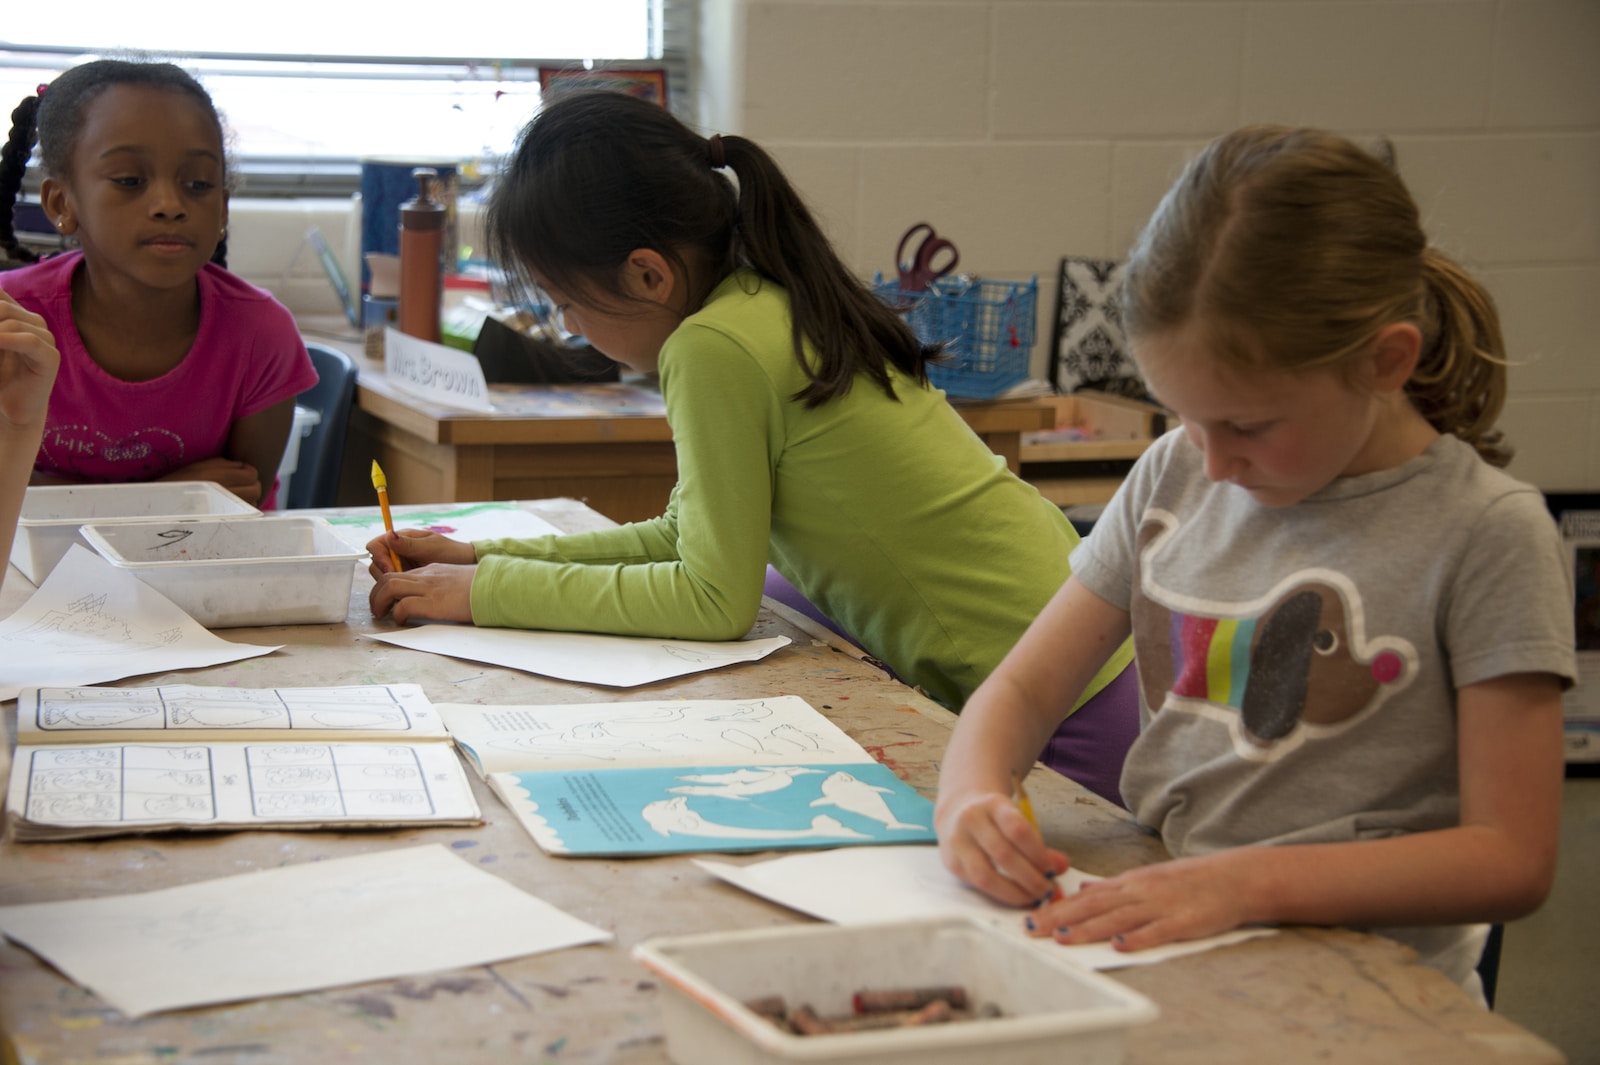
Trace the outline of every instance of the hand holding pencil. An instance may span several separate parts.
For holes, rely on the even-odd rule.
[[[373,460],[371,467],[371,481],[377,493],[387,537],[391,541],[395,533],[388,497],[386,476],[377,461]],[[402,572],[405,567],[391,542],[388,549],[393,572]]]
[[[374,561],[370,571],[376,580],[386,573],[401,573],[434,563],[469,565],[477,563],[476,554],[471,544],[451,539],[429,530],[413,529],[395,530],[388,498],[386,476],[375,460],[371,469],[372,482],[377,492],[386,533],[369,541],[366,546]],[[386,557],[389,565],[383,568],[378,561]]]

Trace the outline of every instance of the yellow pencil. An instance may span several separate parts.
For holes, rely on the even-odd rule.
[[[1036,830],[1039,826],[1031,802],[1023,786],[1022,779],[1013,772],[1013,800],[1022,814]]]
[[[375,459],[371,466],[371,477],[372,483],[377,492],[380,507],[386,531],[392,536],[394,529],[387,492],[386,476]],[[398,573],[404,569],[401,560],[391,545],[389,552],[393,570]]]
[[[1013,793],[1012,798],[1019,810],[1029,823],[1038,831],[1039,826],[1030,800],[1019,776],[1013,771]],[[1059,888],[1053,885],[1049,892],[1039,901],[1039,906],[1047,903],[1058,897]],[[1048,870],[1044,872],[1046,879],[1055,880],[1057,873]]]

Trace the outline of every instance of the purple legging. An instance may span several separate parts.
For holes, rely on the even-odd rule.
[[[1074,712],[1056,730],[1038,759],[1046,766],[1066,776],[1113,803],[1123,805],[1118,785],[1125,756],[1139,729],[1138,690],[1135,667],[1131,665]],[[854,643],[860,643],[824,614],[770,565],[766,575],[764,594],[812,618]]]
[[[1120,775],[1128,749],[1139,733],[1138,685],[1136,667],[1131,663],[1121,673],[1062,722],[1045,746],[1039,760],[1046,766],[1066,776],[1113,803],[1123,805],[1119,788]]]

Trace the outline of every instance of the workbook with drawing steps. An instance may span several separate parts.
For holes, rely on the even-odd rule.
[[[563,856],[608,856],[829,847],[856,844],[917,843],[933,841],[933,805],[802,699],[785,696],[764,699],[673,701],[509,707],[440,704],[439,709],[462,751],[545,851]]]
[[[119,688],[85,687],[23,690],[18,699],[18,746],[7,796],[7,818],[18,841],[96,837],[154,831],[382,827],[418,824],[474,825],[482,818],[443,721],[416,684],[320,688],[252,689],[189,685]]]

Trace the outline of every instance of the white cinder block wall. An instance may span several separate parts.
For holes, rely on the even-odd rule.
[[[926,219],[960,245],[963,269],[1001,278],[1041,277],[1040,323],[1053,312],[1055,265],[1060,255],[1121,256],[1187,155],[1217,133],[1253,121],[1315,124],[1358,137],[1388,134],[1435,241],[1485,278],[1500,303],[1513,356],[1512,396],[1502,423],[1519,449],[1512,471],[1548,490],[1600,489],[1600,0],[943,0],[702,0],[698,114],[704,129],[749,135],[774,152],[811,202],[846,258],[863,276],[892,269],[896,239],[909,224]],[[238,201],[234,209],[234,267],[299,310],[337,310],[303,234],[314,221],[338,248],[354,278],[356,233],[347,201]],[[1042,377],[1048,342],[1043,328],[1034,366]]]
[[[815,207],[848,260],[862,275],[892,270],[895,241],[910,223],[927,219],[961,247],[963,268],[994,277],[1041,279],[1040,319],[1053,312],[1055,263],[1062,254],[1117,257],[1123,254],[1184,158],[1205,140],[1240,124],[1263,121],[1318,125],[1359,137],[1388,134],[1435,241],[1485,278],[1500,303],[1513,356],[1512,397],[1502,423],[1519,449],[1512,472],[1547,489],[1600,489],[1600,3],[1595,0],[1118,0],[853,0],[704,0],[700,115],[707,129],[750,135],[775,153]],[[1042,338],[1034,362],[1042,376],[1048,340]]]

